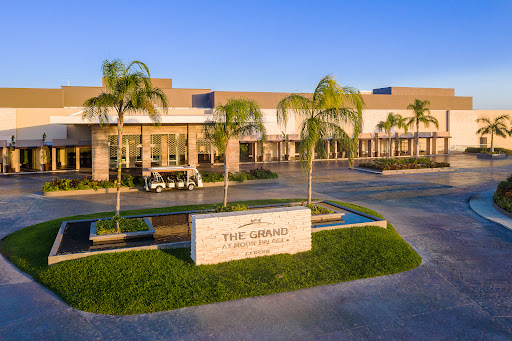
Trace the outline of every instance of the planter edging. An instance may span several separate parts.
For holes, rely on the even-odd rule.
[[[364,172],[384,175],[403,174],[426,173],[439,172],[454,171],[458,169],[454,168],[448,167],[434,168],[428,168],[412,169],[390,170],[386,170],[382,171],[374,169],[371,169],[359,167],[354,167],[353,170]]]

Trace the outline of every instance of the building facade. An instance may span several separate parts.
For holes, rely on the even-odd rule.
[[[286,127],[278,126],[276,118],[276,104],[290,93],[213,91],[209,89],[185,89],[173,88],[171,79],[153,79],[154,86],[161,88],[169,99],[169,111],[162,116],[160,125],[154,125],[147,116],[137,115],[126,116],[125,121],[122,164],[123,168],[138,169],[145,175],[150,166],[185,165],[199,166],[223,163],[223,158],[202,135],[202,124],[208,119],[216,105],[221,104],[232,98],[245,98],[257,101],[264,114],[268,137],[264,143],[259,135],[248,136],[230,143],[229,152],[231,171],[237,171],[241,162],[273,162],[298,160],[297,151],[300,121],[292,117]],[[110,116],[110,124],[101,126],[98,121],[87,121],[82,118],[82,106],[85,99],[98,95],[103,87],[78,87],[64,86],[59,89],[34,89],[0,88],[0,160],[2,172],[92,168],[93,179],[108,179],[110,169],[115,168],[117,157],[117,132],[115,115]],[[444,154],[470,146],[487,144],[486,140],[475,133],[478,128],[476,119],[483,115],[491,117],[512,112],[472,110],[472,97],[455,96],[454,89],[389,87],[361,93],[366,105],[363,114],[364,124],[359,143],[358,157],[376,157],[388,155],[388,136],[375,130],[377,123],[385,118],[389,112],[399,113],[406,118],[413,114],[406,108],[417,98],[430,101],[431,114],[439,120],[439,129],[421,127],[418,146],[414,142],[415,133],[393,130],[393,138],[399,141],[397,155],[413,155],[418,148],[422,155]],[[315,155],[316,159],[338,159],[347,156],[334,139],[326,139],[324,153]],[[496,146],[507,147],[511,142],[497,137]]]

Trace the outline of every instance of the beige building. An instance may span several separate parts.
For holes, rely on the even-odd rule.
[[[94,179],[107,179],[117,160],[117,136],[115,116],[110,117],[110,126],[100,126],[98,121],[82,120],[82,106],[85,99],[98,95],[103,87],[78,87],[64,86],[59,89],[0,88],[0,162],[2,172],[91,168]],[[144,174],[150,166],[181,165],[187,164],[197,166],[222,163],[222,158],[202,135],[201,127],[216,105],[224,103],[231,98],[248,98],[258,102],[264,114],[267,131],[267,141],[263,143],[260,136],[249,136],[231,143],[229,154],[233,172],[237,170],[240,162],[273,162],[297,160],[296,148],[299,138],[299,121],[292,118],[286,127],[279,127],[276,120],[276,104],[289,93],[211,91],[207,89],[186,89],[172,88],[172,79],[153,79],[153,84],[162,89],[169,99],[169,110],[156,127],[147,116],[133,115],[125,117],[122,164],[124,168],[138,169]],[[431,155],[463,149],[467,146],[478,146],[489,142],[475,133],[478,128],[476,120],[481,115],[493,117],[507,112],[501,111],[473,110],[471,97],[455,96],[454,89],[389,87],[361,93],[366,104],[364,112],[364,132],[360,135],[359,148],[359,157],[377,157],[387,154],[388,147],[386,134],[376,132],[376,124],[385,118],[388,112],[401,113],[405,118],[412,115],[407,108],[416,98],[429,100],[431,112],[439,121],[439,129],[421,127],[419,146],[414,145],[414,133],[393,132],[393,136],[401,140],[399,155],[412,155],[417,147],[423,155]],[[326,155],[316,155],[317,159],[336,159],[346,157],[335,140],[325,140]],[[512,141],[497,138],[496,146],[509,147]]]

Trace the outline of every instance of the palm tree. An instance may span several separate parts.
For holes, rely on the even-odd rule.
[[[117,186],[116,217],[120,214],[121,158],[122,160],[122,146],[124,115],[136,113],[147,114],[154,123],[159,122],[160,114],[157,105],[162,108],[165,113],[167,111],[168,103],[166,96],[161,89],[152,86],[149,70],[145,64],[139,61],[134,61],[126,65],[117,58],[111,62],[107,60],[103,61],[102,70],[105,88],[98,96],[87,99],[84,103],[84,107],[83,118],[91,120],[98,118],[101,124],[109,124],[109,112],[114,111],[117,116],[118,144],[117,161]]]
[[[224,193],[223,206],[227,206],[227,197],[229,174],[228,175],[229,150],[228,145],[231,140],[252,134],[261,134],[265,140],[266,130],[263,123],[263,115],[260,108],[256,102],[246,99],[229,99],[225,105],[219,105],[215,108],[214,113],[210,119],[203,125],[203,132],[206,138],[209,139],[219,152],[224,154]]]
[[[489,117],[479,117],[476,122],[485,124],[484,126],[477,130],[477,134],[486,135],[491,134],[491,143],[490,152],[493,153],[494,151],[494,135],[496,135],[504,138],[512,135],[512,130],[508,130],[505,120],[510,120],[510,115],[504,114],[495,118],[493,122]]]
[[[406,120],[406,126],[416,126],[416,132],[415,141],[416,149],[415,156],[418,157],[419,155],[419,124],[422,123],[425,127],[429,127],[431,123],[435,125],[439,129],[439,124],[437,119],[431,115],[429,107],[430,103],[427,99],[423,101],[419,99],[415,99],[414,103],[408,105],[407,109],[412,110],[414,115]]]
[[[350,165],[352,167],[352,158],[357,150],[357,140],[362,128],[362,110],[364,102],[359,92],[354,88],[346,86],[340,86],[332,76],[328,75],[321,79],[312,96],[301,94],[292,94],[282,99],[277,106],[277,121],[285,127],[291,110],[302,120],[300,128],[301,142],[299,148],[300,160],[308,175],[308,195],[307,204],[311,205],[313,162],[315,147],[322,149],[324,145],[317,142],[332,135],[347,152]],[[354,135],[352,139],[344,129],[348,127],[353,129]]]
[[[403,117],[399,114],[394,114],[393,112],[389,112],[387,117],[385,121],[381,121],[377,124],[376,128],[380,131],[385,131],[388,137],[388,141],[389,157],[393,156],[392,155],[392,144],[391,131],[393,128],[404,129],[406,134],[408,129]]]

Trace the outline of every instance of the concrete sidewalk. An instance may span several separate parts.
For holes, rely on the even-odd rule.
[[[490,190],[477,194],[471,198],[469,203],[472,210],[479,215],[489,220],[499,224],[511,230],[512,230],[512,218],[506,216],[497,210],[493,205],[493,197],[495,190]]]

